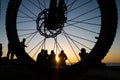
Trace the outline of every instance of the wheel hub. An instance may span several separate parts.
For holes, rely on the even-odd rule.
[[[36,23],[37,26],[36,27],[38,31],[40,34],[41,35],[47,38],[53,37],[51,38],[53,38],[60,34],[63,29],[64,25],[64,23],[59,20],[59,18],[54,19],[56,18],[54,18],[50,19],[52,18],[48,18],[48,12],[49,14],[48,9],[44,9],[43,11],[39,13],[37,18]]]

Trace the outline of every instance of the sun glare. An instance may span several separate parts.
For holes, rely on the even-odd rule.
[[[59,59],[57,54],[56,58],[56,62],[59,63]]]

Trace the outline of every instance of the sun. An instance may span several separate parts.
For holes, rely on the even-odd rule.
[[[57,54],[56,58],[56,62],[59,63],[59,58]]]

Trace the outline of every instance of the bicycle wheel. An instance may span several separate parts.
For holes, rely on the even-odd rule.
[[[81,48],[86,48],[86,49],[89,54],[83,61],[88,63],[101,61],[105,56],[109,50],[113,42],[116,33],[117,25],[117,12],[115,2],[115,0],[106,1],[104,0],[77,0],[73,1],[69,0],[64,0],[65,4],[67,8],[64,15],[67,19],[63,24],[55,22],[56,20],[53,18],[49,18],[54,21],[53,22],[57,23],[57,25],[54,25],[54,29],[48,29],[45,25],[45,20],[49,13],[49,9],[50,1],[52,0],[33,0],[35,1],[29,0],[10,0],[8,4],[7,12],[6,17],[6,28],[8,40],[15,48],[14,52],[15,51],[17,58],[19,58],[22,62],[29,63],[34,62],[38,53],[39,53],[41,49],[47,49],[49,53],[51,51],[49,50],[54,50],[57,56],[59,52],[59,51],[64,50],[66,54],[68,57],[68,63],[72,64],[76,63],[80,61],[78,54],[79,53]],[[20,41],[24,38],[26,38],[26,44],[28,47],[26,48],[26,52],[20,48]],[[56,0],[57,5],[58,7],[59,0]]]

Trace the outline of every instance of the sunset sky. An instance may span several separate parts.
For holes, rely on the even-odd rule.
[[[120,15],[120,0],[116,0],[116,2],[118,10],[118,27],[116,36],[112,46],[111,47],[111,48],[104,59],[103,58],[103,62],[111,62],[120,63],[120,19],[119,21]],[[0,43],[2,43],[3,47],[3,57],[5,57],[7,53],[7,46],[8,42],[6,34],[5,25],[5,18],[7,6],[9,0],[1,0],[1,8],[0,15],[1,13],[0,18]],[[62,47],[63,48],[65,49],[65,53],[67,53],[67,56],[70,58],[71,62],[75,62],[78,61],[74,58],[76,58],[74,54],[73,55],[74,51],[72,53],[72,49],[70,49],[70,46],[68,41],[67,41],[65,36],[60,35],[59,34],[57,39],[59,39],[58,41]],[[43,36],[42,36],[38,33],[35,38],[38,38],[34,40],[33,41],[33,42],[29,43],[29,42],[32,37],[30,38],[29,39],[26,43],[26,44],[28,43],[30,47],[26,49],[27,52],[31,52],[30,51],[33,47],[30,46],[34,45],[31,43],[36,42],[36,44],[45,39],[44,38]],[[49,54],[51,49],[52,51],[54,44],[55,41],[54,38],[51,38],[46,40],[46,44],[47,45],[43,45],[47,47],[45,48],[49,50],[49,52],[48,50]],[[92,37],[97,36],[98,36],[98,35],[90,33],[90,34],[83,31],[79,31],[81,32],[81,36],[85,36],[86,37],[90,39],[90,40],[97,41],[94,39],[92,39]],[[22,19],[19,19],[18,17],[17,22],[18,22],[17,26],[20,26],[16,29],[22,29],[23,26],[22,21],[26,21]],[[75,31],[71,30],[74,28],[69,29],[71,28],[65,28],[66,33],[68,30],[68,33],[77,34],[78,29],[75,28]],[[33,23],[32,25],[32,21],[30,24],[26,23],[24,25],[24,29],[26,28],[27,30],[28,26],[31,26],[30,30],[31,29],[33,29],[35,24],[37,23]],[[78,14],[76,10],[75,12],[68,15],[67,17],[70,17],[67,19],[71,19],[75,17],[74,14]],[[91,48],[95,45],[94,44],[85,42],[86,41],[80,41],[83,43],[88,44],[86,45]],[[21,8],[20,6],[20,10],[26,11],[24,6],[23,8],[23,6],[27,4],[29,5],[30,3],[25,2]],[[93,15],[99,16],[95,14],[99,14],[99,11],[96,12],[94,12],[94,14],[87,15],[85,16],[89,17]],[[18,11],[18,16],[26,16],[24,15],[19,12]],[[99,32],[99,28],[96,29],[92,28],[91,30],[93,30]],[[38,13],[36,10],[31,8],[32,11],[36,11],[37,12],[33,12],[36,13],[37,15],[41,12]],[[74,49],[76,53],[79,53],[79,49],[78,51],[76,47],[75,49]],[[80,19],[83,20],[88,18],[80,17],[82,18],[78,19],[79,21]],[[99,19],[96,20],[98,21],[94,21],[94,22],[99,24]],[[18,32],[19,35],[23,35],[22,32]],[[30,56],[34,56],[34,54],[32,53],[30,53]],[[20,42],[23,38],[25,37],[20,37]],[[87,52],[89,52],[90,51],[88,47]],[[31,51],[33,52],[36,52],[37,48],[36,50]],[[91,9],[87,7],[86,10],[89,9],[87,10]],[[74,38],[74,39],[78,41],[77,38]],[[96,5],[92,5],[93,8]],[[59,53],[58,49],[57,51],[54,51]],[[37,55],[36,54],[34,58],[36,58]],[[83,1],[85,0],[81,0],[81,4],[82,2]],[[31,16],[32,14],[27,13]],[[80,24],[83,26],[86,26],[82,24]],[[90,30],[89,28],[86,27],[86,28]],[[31,7],[33,6],[29,6],[29,8]],[[40,40],[38,37],[40,36]],[[47,2],[46,5],[48,5]],[[90,3],[89,7],[91,5]],[[75,45],[73,46],[74,48],[75,46]],[[82,46],[79,47],[82,48]],[[70,24],[73,22],[69,23]],[[90,36],[87,35],[92,35]],[[49,45],[51,46],[46,46]],[[86,0],[88,1],[90,0]],[[78,5],[77,3],[76,5]],[[84,11],[83,9],[82,11]],[[81,14],[83,14],[82,12]],[[91,22],[93,22],[92,20]],[[76,26],[78,26],[77,24]],[[71,44],[73,45],[73,43]],[[27,19],[26,20],[27,22]],[[83,35],[82,34],[83,32]],[[60,46],[59,47],[60,49]],[[68,54],[69,53],[71,54]],[[77,55],[78,57],[78,54]]]

